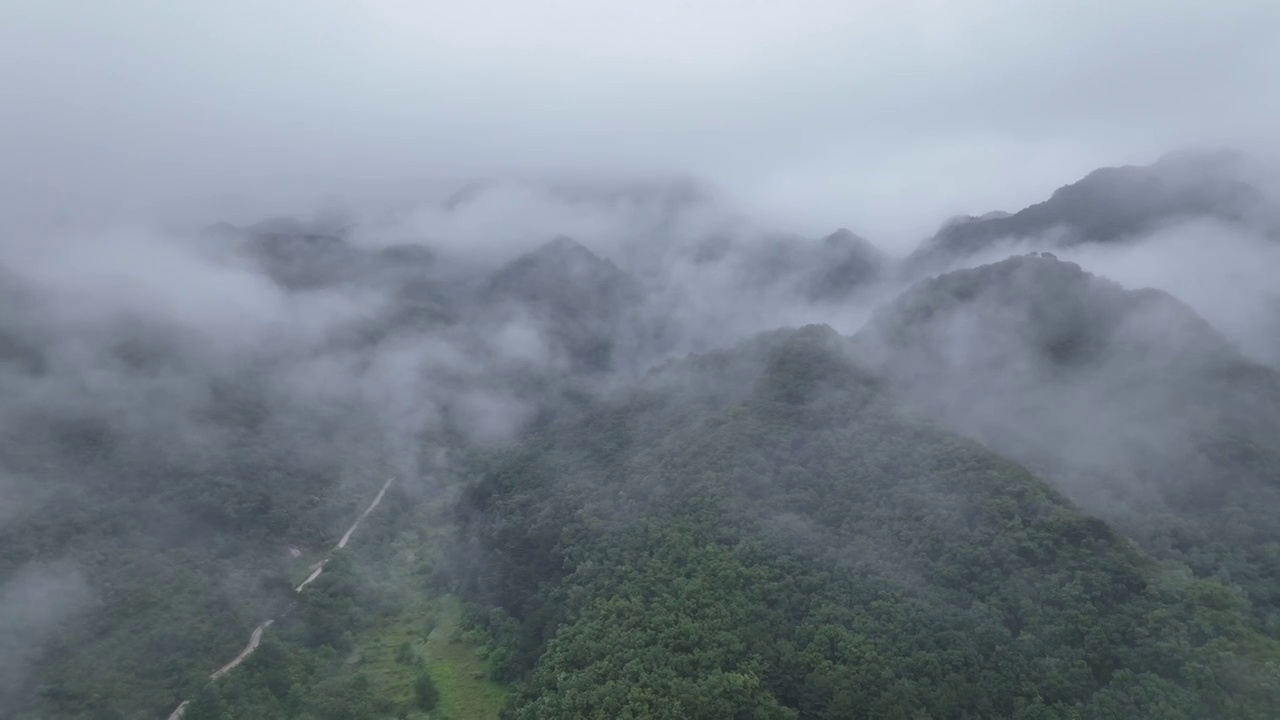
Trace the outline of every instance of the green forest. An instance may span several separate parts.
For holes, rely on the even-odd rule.
[[[524,368],[481,378],[518,394],[527,409],[517,430],[497,440],[466,431],[467,406],[449,405],[441,427],[408,436],[431,474],[408,476],[338,430],[357,419],[281,404],[251,367],[216,378],[199,407],[199,432],[164,444],[103,414],[32,410],[5,441],[7,466],[47,480],[29,500],[41,509],[0,525],[0,580],[38,589],[38,602],[12,597],[45,633],[38,640],[20,623],[0,624],[22,682],[0,687],[7,714],[19,720],[179,717],[183,720],[519,720],[537,718],[744,718],[1274,720],[1280,705],[1280,451],[1280,386],[1275,371],[1247,360],[1188,308],[1163,293],[1129,291],[1050,257],[1024,256],[918,283],[885,307],[854,337],[821,324],[759,333],[730,347],[663,361],[636,378],[607,373],[609,343],[568,343],[591,356],[561,372]],[[144,343],[117,350],[119,361],[139,376],[176,361]],[[39,603],[74,603],[77,610],[43,622]],[[956,348],[956,322],[978,343]],[[555,245],[584,263],[584,248],[561,241]],[[211,678],[243,650],[244,662]],[[1161,332],[1142,334],[1154,312]]]
[[[1280,720],[1280,67],[1280,0],[939,2],[739,1],[260,2],[0,0],[0,720]]]
[[[499,650],[496,673],[515,682],[509,717],[1050,718],[1267,718],[1280,706],[1280,644],[1257,622],[1245,593],[1152,558],[1104,522],[1081,513],[1043,481],[981,447],[897,411],[880,381],[848,361],[838,337],[827,328],[810,327],[768,337],[758,377],[726,398],[699,393],[743,372],[734,353],[667,368],[678,388],[657,372],[647,387],[620,399],[579,408],[576,418],[547,425],[525,447],[495,461],[458,508],[473,571],[461,579],[469,594],[486,602],[471,615]]]

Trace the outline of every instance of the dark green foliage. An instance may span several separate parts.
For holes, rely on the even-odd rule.
[[[210,424],[201,430],[218,438],[217,454],[198,447],[148,445],[137,437],[92,418],[81,421],[35,416],[4,444],[6,467],[20,469],[43,497],[38,511],[22,514],[0,527],[0,584],[51,563],[73,569],[87,597],[31,649],[24,673],[31,681],[0,689],[0,710],[26,718],[74,718],[115,711],[126,717],[161,716],[202,688],[211,672],[236,654],[261,620],[288,612],[296,600],[286,546],[329,547],[377,488],[336,491],[341,468],[321,453],[302,458],[276,429],[260,426],[252,388],[220,385],[207,410]],[[339,619],[327,627],[318,622],[315,631],[340,644]]]
[[[408,706],[375,691],[368,677],[350,665],[354,640],[395,616],[397,596],[403,589],[398,579],[383,572],[378,556],[396,528],[403,530],[409,517],[390,513],[370,515],[361,526],[365,548],[350,547],[333,555],[321,576],[296,597],[296,604],[270,627],[257,651],[235,670],[214,683],[206,683],[204,689],[193,697],[184,719],[229,717],[280,720],[358,720],[399,717]],[[403,663],[417,662],[413,648],[407,644],[396,651],[397,660]]]
[[[429,673],[421,669],[415,677],[413,687],[415,705],[421,710],[429,711],[435,708],[439,701],[439,691]]]
[[[1255,614],[1273,636],[1280,634],[1280,522],[1280,375],[1250,362],[1189,308],[1159,290],[1128,291],[1073,264],[1038,256],[1024,256],[946,275],[918,285],[887,306],[854,341],[859,353],[877,362],[888,385],[920,410],[1005,455],[1028,464],[1088,511],[1107,518],[1154,556],[1181,564],[1198,577],[1211,578],[1244,590]]]
[[[660,341],[662,327],[639,315],[644,299],[639,280],[607,260],[599,257],[573,239],[560,236],[517,258],[500,269],[490,280],[485,293],[485,301],[493,313],[504,314],[515,308],[530,314],[550,342],[551,350],[562,357],[577,372],[592,373],[629,365],[634,362],[633,354],[641,347],[650,353]]]
[[[411,642],[407,640],[397,647],[396,654],[396,661],[400,663],[408,665],[413,664],[417,661],[418,657],[414,650]]]
[[[0,583],[52,564],[83,580],[83,600],[28,643],[21,627],[0,627],[0,641],[19,652],[33,682],[0,687],[0,714],[24,719],[162,717],[190,697],[187,718],[380,719],[435,709],[441,695],[416,648],[426,619],[370,662],[370,637],[395,629],[419,594],[457,588],[470,599],[469,633],[488,637],[485,657],[497,679],[515,683],[508,717],[889,718],[1276,718],[1280,707],[1280,500],[1280,383],[1273,372],[1247,364],[1211,328],[1161,292],[1129,293],[1069,265],[1037,256],[950,275],[907,293],[879,318],[877,346],[848,343],[825,326],[767,333],[734,349],[669,363],[630,388],[606,391],[529,370],[500,377],[535,409],[528,434],[512,447],[460,456],[464,408],[442,407],[441,444],[462,479],[452,563],[436,556],[438,535],[409,533],[411,496],[398,487],[305,593],[294,593],[286,544],[328,548],[373,493],[344,487],[347,458],[327,445],[344,413],[281,413],[253,372],[211,380],[190,436],[131,431],[125,419],[95,412],[22,414],[2,447],[4,466],[34,480],[13,495],[24,509],[0,529]],[[604,371],[629,354],[611,329],[654,340],[661,331],[632,313],[639,291],[628,275],[563,239],[508,266],[483,292],[499,320],[508,301],[533,314],[578,370]],[[395,313],[335,334],[337,345],[370,343],[403,323],[416,327],[444,321],[433,282],[410,279],[432,261],[401,248],[363,269],[348,266],[343,242],[306,237],[265,245],[284,266],[313,253],[282,284],[368,283],[404,264]],[[143,322],[109,345],[109,362],[148,378],[182,362]],[[45,362],[26,336],[0,337],[0,362],[34,375]],[[216,684],[208,675],[242,648],[251,627],[275,619],[255,654]],[[872,275],[847,263],[833,267],[831,296],[838,297]],[[957,334],[970,342],[959,354],[939,339],[975,317]],[[838,237],[835,256],[860,249]],[[458,689],[441,681],[450,705]]]
[[[202,686],[209,673],[237,653],[256,624],[287,610],[294,601],[293,587],[286,579],[286,543],[333,542],[314,526],[325,515],[311,510],[310,487],[322,493],[330,481],[322,475],[247,471],[238,482],[176,473],[168,476],[168,485],[152,493],[136,492],[112,482],[110,461],[101,463],[104,484],[86,488],[53,511],[7,525],[0,535],[5,552],[0,562],[0,582],[50,558],[75,568],[90,600],[78,606],[31,657],[30,676],[39,679],[0,701],[35,711],[34,717],[81,717],[94,708],[114,709],[127,717],[164,714]],[[314,632],[334,634],[342,621],[336,619]]]
[[[510,717],[911,718],[1272,717],[1280,649],[1251,628],[1241,596],[1221,585],[1170,576],[1105,523],[1085,516],[1030,473],[955,435],[898,416],[875,380],[844,357],[841,340],[825,328],[805,328],[754,344],[759,356],[724,359],[764,368],[751,386],[724,392],[714,376],[677,364],[636,393],[568,417],[498,464],[465,497],[459,516],[473,541],[466,587],[496,610],[472,615],[505,651],[501,675],[525,678],[510,707]],[[714,409],[690,410],[726,393],[740,398]]]

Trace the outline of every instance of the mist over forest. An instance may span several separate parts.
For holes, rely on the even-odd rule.
[[[756,718],[1270,719],[1280,716],[1280,155],[1274,152],[1277,12],[1258,4],[1020,8],[980,1],[963,10],[919,1],[861,10],[837,2],[604,10],[577,0],[534,9],[498,1],[433,11],[392,2],[356,8],[285,1],[268,9],[16,4],[0,24],[0,156],[0,543],[0,717],[21,720]]]

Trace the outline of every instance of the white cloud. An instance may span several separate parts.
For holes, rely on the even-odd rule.
[[[1280,115],[1280,47],[1271,41],[1280,25],[1280,5],[1260,2],[950,2],[848,3],[831,0],[598,3],[579,0],[455,3],[373,2],[53,3],[19,0],[7,4],[0,28],[0,81],[6,88],[6,111],[0,122],[0,187],[11,215],[16,212],[273,212],[327,195],[357,196],[407,190],[425,179],[512,174],[694,173],[729,188],[795,224],[855,226],[877,239],[907,244],[951,213],[1020,206],[1098,164],[1149,160],[1171,146],[1191,142],[1262,143]]]

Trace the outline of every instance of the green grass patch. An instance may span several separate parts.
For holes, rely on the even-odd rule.
[[[441,694],[440,709],[449,720],[490,720],[497,718],[506,701],[505,687],[489,679],[489,665],[479,656],[476,644],[454,639],[461,620],[461,606],[456,598],[445,596],[437,602],[437,622],[426,643],[428,669]]]
[[[457,720],[494,720],[506,702],[506,689],[488,678],[488,664],[480,657],[477,644],[455,639],[461,618],[461,605],[454,597],[444,596],[416,604],[360,640],[345,662],[347,672],[359,672],[367,677],[377,695],[392,700],[399,707],[410,708],[414,706],[414,678],[424,668],[438,687],[440,698],[437,708],[430,713],[411,713],[406,717]]]
[[[421,518],[395,537],[382,552],[369,553],[377,547],[365,545],[346,550],[356,554],[355,563],[388,586],[388,595],[398,597],[399,610],[355,638],[355,645],[343,663],[342,675],[360,674],[367,678],[375,695],[402,709],[397,716],[414,720],[495,720],[505,705],[507,692],[504,686],[489,679],[489,668],[478,643],[461,640],[462,605],[459,599],[429,587],[425,580],[448,528],[446,520],[435,516],[441,509],[435,506],[419,510]],[[428,714],[415,709],[415,681],[424,671],[430,676],[440,694],[437,706]],[[375,530],[378,517],[371,517],[369,530]],[[318,559],[304,556],[310,565]]]

